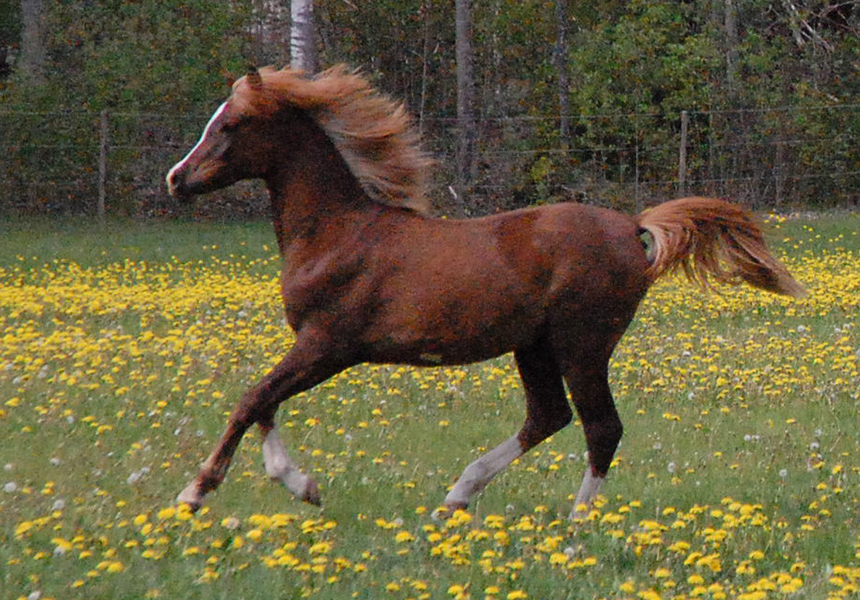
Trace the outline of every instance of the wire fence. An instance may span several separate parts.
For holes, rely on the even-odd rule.
[[[681,111],[677,113],[581,115],[568,116],[569,139],[559,137],[559,117],[519,116],[478,119],[477,126],[478,152],[466,198],[455,197],[453,185],[456,154],[457,120],[445,117],[426,118],[420,123],[426,145],[437,159],[432,196],[442,212],[482,214],[543,202],[574,200],[632,211],[680,195],[726,196],[761,210],[767,208],[857,206],[860,201],[860,156],[856,151],[860,135],[860,104],[794,108],[781,107],[731,111]],[[152,215],[170,213],[176,208],[163,183],[167,170],[193,145],[209,115],[114,112],[0,112],[0,212],[73,212],[89,214]],[[212,196],[200,210],[244,216],[266,215],[267,202],[258,185],[240,185]]]

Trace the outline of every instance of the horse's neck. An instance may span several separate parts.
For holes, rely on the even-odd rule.
[[[352,226],[360,226],[363,219],[371,217],[376,205],[366,194],[332,143],[322,131],[312,130],[302,149],[267,179],[272,208],[272,216],[280,250],[283,255],[291,245],[307,245],[316,241],[322,236],[337,235],[339,230]]]

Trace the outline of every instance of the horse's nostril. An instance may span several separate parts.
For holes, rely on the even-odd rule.
[[[166,179],[167,187],[171,195],[178,198],[182,196],[182,190],[185,178],[183,172],[175,167],[168,173]]]

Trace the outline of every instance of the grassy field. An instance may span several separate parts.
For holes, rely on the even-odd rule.
[[[290,345],[277,293],[278,258],[269,224],[153,223],[148,224],[12,223],[0,237],[0,598],[64,599],[230,598],[420,599],[671,598],[848,598],[860,594],[860,319],[860,215],[812,219],[768,218],[773,246],[811,293],[799,302],[741,288],[710,296],[676,280],[654,287],[613,359],[612,384],[626,432],[601,500],[584,523],[565,520],[585,464],[582,431],[577,422],[500,474],[471,510],[437,524],[429,516],[468,461],[518,430],[525,412],[511,357],[461,368],[357,367],[283,405],[279,415],[286,444],[322,485],[323,509],[302,505],[265,477],[257,434],[246,437],[226,482],[196,516],[173,507],[172,500],[210,450],[233,403]]]

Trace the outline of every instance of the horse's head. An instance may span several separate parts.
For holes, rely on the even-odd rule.
[[[248,91],[261,90],[263,85],[262,75],[255,69],[251,69],[247,75],[236,82],[231,96],[214,112],[197,143],[184,158],[171,168],[166,178],[170,194],[181,200],[189,200],[193,195],[203,194],[226,187],[240,180],[265,177],[273,158],[274,141],[270,120],[252,109],[244,98]]]
[[[418,137],[404,108],[375,90],[366,78],[339,65],[311,77],[291,69],[253,69],[234,84],[231,96],[217,109],[206,126],[198,143],[167,175],[167,183],[173,196],[184,199],[226,187],[242,179],[263,178],[271,190],[296,181],[296,177],[316,176],[316,186],[326,186],[326,180],[346,173],[375,201],[425,212],[427,203],[424,187],[426,171],[431,162],[418,143]]]

